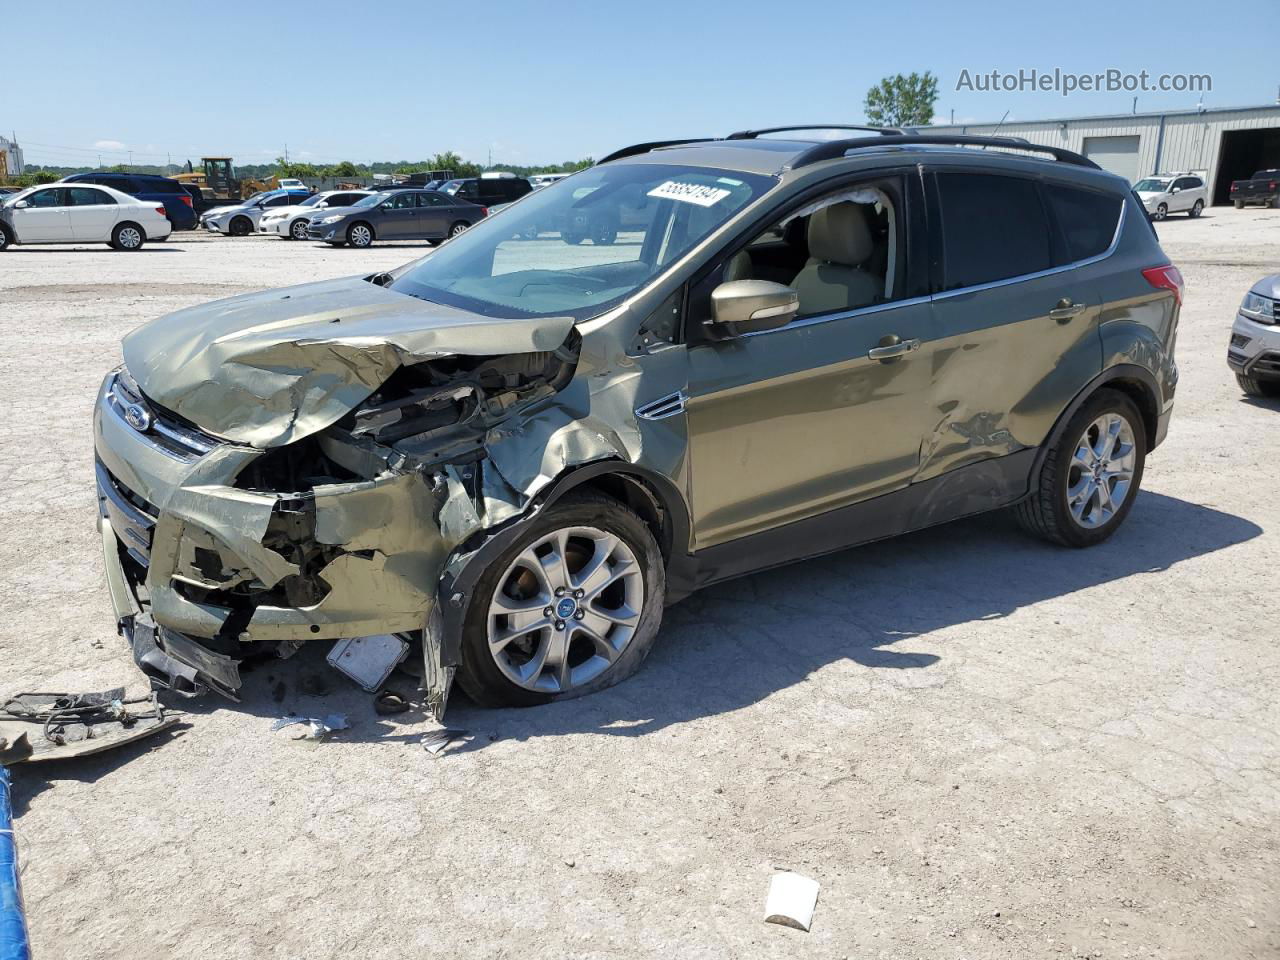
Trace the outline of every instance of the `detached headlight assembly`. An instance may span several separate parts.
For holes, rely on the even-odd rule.
[[[1275,307],[1275,301],[1251,292],[1245,295],[1240,306],[1240,312],[1250,319],[1263,324],[1272,325],[1276,324]]]

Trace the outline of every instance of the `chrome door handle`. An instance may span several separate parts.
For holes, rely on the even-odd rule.
[[[1086,304],[1073,302],[1068,298],[1062,298],[1049,312],[1049,316],[1060,323],[1066,323],[1086,310]]]
[[[920,339],[900,340],[895,334],[882,338],[880,345],[869,350],[868,355],[869,359],[884,361],[891,360],[919,349],[921,343]]]

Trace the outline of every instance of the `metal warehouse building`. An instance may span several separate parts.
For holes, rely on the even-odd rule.
[[[1191,171],[1204,176],[1211,190],[1212,204],[1228,204],[1230,181],[1247,178],[1257,169],[1280,168],[1280,104],[1253,107],[1078,117],[1050,120],[920,127],[920,132],[1018,136],[1035,143],[1066,148],[1089,157],[1105,169],[1134,181],[1152,174]]]

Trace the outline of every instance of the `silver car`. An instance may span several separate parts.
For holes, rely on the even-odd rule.
[[[265,191],[254,195],[239,203],[210,209],[201,215],[200,226],[207,231],[235,236],[245,236],[256,231],[262,217],[269,209],[294,205],[306,199],[308,195],[304,192],[294,191]]]

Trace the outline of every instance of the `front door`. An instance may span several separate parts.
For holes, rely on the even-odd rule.
[[[415,196],[412,191],[397,191],[381,205],[379,218],[375,228],[379,239],[401,239],[414,236],[417,215]]]
[[[95,188],[74,186],[66,188],[71,229],[76,241],[94,242],[110,240],[119,209],[114,199],[106,193]]]
[[[799,292],[800,313],[787,327],[703,344],[691,337],[687,414],[695,546],[701,550],[905,488],[917,472],[921,440],[934,414],[930,407],[931,308],[927,296],[919,296],[908,260],[924,262],[906,228],[911,207],[922,203],[918,177],[902,176],[842,188],[795,209],[724,261],[723,272],[713,273],[708,282],[749,279],[781,281]],[[691,303],[691,319],[697,323],[696,305]]]
[[[21,208],[11,207],[12,220],[18,240],[24,243],[69,241],[73,239],[65,196],[65,188],[55,187],[36,191],[23,199],[27,206]]]

